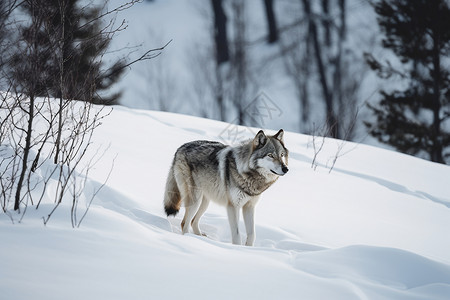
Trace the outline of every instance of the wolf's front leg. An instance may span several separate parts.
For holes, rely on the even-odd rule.
[[[248,202],[243,208],[243,216],[246,228],[247,235],[246,246],[252,246],[254,245],[255,237],[255,225],[254,220],[255,204],[251,202]]]
[[[231,231],[232,239],[232,243],[234,244],[241,245],[241,239],[239,231],[239,208],[235,207],[233,204],[229,203],[228,202],[227,209],[228,218],[229,222]]]

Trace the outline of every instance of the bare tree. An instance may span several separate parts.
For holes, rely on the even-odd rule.
[[[189,51],[189,55],[188,66],[192,73],[191,80],[192,92],[191,99],[191,103],[197,105],[201,116],[208,118],[213,118],[225,121],[225,109],[223,106],[223,82],[219,80],[220,76],[220,68],[218,68],[214,55],[213,44],[200,45],[195,43]]]
[[[310,123],[321,123],[311,113],[318,111],[319,107],[324,109],[323,120],[329,128],[324,132],[332,137],[352,139],[356,126],[351,125],[360,102],[359,93],[362,80],[368,69],[362,62],[362,56],[357,51],[346,46],[346,0],[336,1],[322,0],[319,5],[313,6],[311,0],[301,0],[303,13],[297,21],[293,22],[291,26],[282,27],[280,44],[286,72],[293,82],[299,101],[299,131],[304,132],[311,132]],[[311,101],[315,98],[323,99],[323,101]],[[315,95],[314,90],[320,91],[320,95]],[[313,88],[318,84],[318,89]],[[349,135],[348,129],[352,129]]]
[[[229,59],[228,34],[227,36],[227,17],[224,10],[223,5],[223,0],[211,0],[212,7],[214,14],[214,37],[216,48],[216,60],[218,65],[228,61]]]
[[[293,82],[299,106],[298,114],[300,117],[298,131],[301,132],[309,132],[308,128],[310,124],[311,103],[309,87],[313,71],[310,60],[311,54],[311,46],[310,35],[307,26],[297,26],[287,31],[283,32],[282,38],[280,39],[281,55],[286,72],[288,76]]]
[[[358,144],[354,146],[344,150],[345,146],[348,145],[348,141],[353,133],[354,128],[357,120],[359,109],[357,109],[355,114],[350,118],[348,126],[345,127],[344,135],[342,139],[337,139],[331,140],[326,137],[330,135],[329,131],[334,130],[331,128],[329,128],[327,124],[317,127],[313,122],[313,128],[311,134],[311,141],[307,144],[312,146],[314,152],[311,164],[311,168],[316,170],[319,164],[319,157],[325,147],[334,142],[336,148],[333,155],[328,156],[326,164],[323,164],[328,168],[328,172],[331,173],[335,166],[339,158],[355,149]]]
[[[327,76],[323,59],[322,54],[323,53],[319,39],[317,26],[316,21],[313,14],[309,0],[302,0],[305,13],[308,20],[309,31],[311,35],[312,42],[314,51],[314,55],[321,85],[323,98],[325,102],[326,112],[326,121],[329,127],[334,129],[330,131],[331,137],[339,138],[339,127],[338,120],[335,113],[333,105],[333,96],[331,92],[330,85]]]
[[[278,28],[276,19],[276,15],[274,11],[274,1],[272,0],[264,0],[267,21],[268,31],[268,38],[267,40],[269,44],[270,44],[274,43],[278,41]]]
[[[113,76],[120,71],[115,64],[109,69],[99,71],[98,67],[106,52],[106,48],[102,46],[91,48],[95,52],[91,57],[90,68],[80,73],[78,68],[68,68],[66,64],[67,59],[75,55],[76,49],[65,48],[66,36],[65,24],[69,21],[65,10],[68,0],[58,0],[60,12],[57,19],[48,15],[43,1],[27,1],[23,2],[31,12],[31,20],[26,28],[14,23],[7,29],[22,28],[24,33],[11,45],[14,54],[8,57],[8,67],[1,69],[2,79],[8,91],[1,94],[0,105],[0,184],[2,188],[0,198],[3,211],[7,213],[12,206],[13,210],[20,212],[23,207],[22,219],[29,205],[35,205],[38,209],[44,197],[48,198],[47,188],[49,184],[55,185],[54,201],[55,205],[48,215],[43,218],[45,225],[62,202],[70,196],[72,200],[72,226],[78,227],[93,200],[87,202],[87,208],[80,220],[77,216],[80,199],[87,181],[89,171],[102,154],[92,154],[92,134],[111,111],[93,104],[99,96],[99,86],[106,73]],[[98,30],[98,35],[108,39],[112,38],[116,32],[124,29],[123,22],[116,27],[112,21]],[[164,46],[157,49],[150,49],[138,58],[121,64],[121,69],[140,61],[154,58],[163,50]],[[57,102],[46,85],[54,79],[54,71],[58,76],[58,84],[56,88]],[[117,12],[117,9],[94,16],[81,26]],[[77,81],[78,93],[68,92],[73,88],[74,80],[83,77],[83,81]],[[76,101],[77,94],[86,97],[84,102]],[[59,22],[58,26],[47,27],[52,22]],[[101,185],[93,192],[94,196],[103,185]],[[104,39],[99,39],[98,43],[104,43]],[[49,64],[53,61],[58,64]],[[124,8],[123,4],[119,10]]]
[[[248,61],[246,47],[246,5],[244,0],[233,0],[232,3],[234,36],[233,43],[233,51],[230,69],[232,73],[231,77],[234,82],[231,89],[231,98],[237,110],[238,120],[238,124],[244,124],[245,120],[244,101],[246,100],[248,85]]]
[[[146,100],[147,108],[163,111],[174,111],[174,104],[173,102],[177,95],[178,85],[179,85],[165,57],[163,55],[145,64],[140,64],[138,71],[145,80],[146,82],[143,88],[140,92],[142,94],[142,98]],[[149,29],[152,40],[159,44],[163,43],[162,38],[150,28]]]

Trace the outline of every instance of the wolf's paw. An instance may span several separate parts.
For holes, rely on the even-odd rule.
[[[206,237],[208,236],[204,233],[200,231],[197,231],[197,233],[194,229],[194,234],[199,235],[197,236],[202,236]]]

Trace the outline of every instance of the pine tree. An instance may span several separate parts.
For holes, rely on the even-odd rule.
[[[450,74],[448,66],[450,51],[450,9],[448,1],[442,0],[384,0],[374,4],[379,25],[384,35],[383,47],[391,50],[399,59],[403,70],[396,70],[390,64],[384,65],[367,53],[366,58],[369,66],[376,71],[378,76],[385,79],[391,78],[394,74],[399,75],[407,82],[407,88],[390,91],[381,90],[381,102],[377,105],[369,105],[376,117],[376,122],[365,122],[371,135],[403,152],[415,155],[426,153],[432,161],[442,163],[450,156],[449,150],[450,144]]]
[[[107,97],[102,97],[98,94],[108,89],[118,80],[124,69],[125,62],[120,60],[107,67],[102,62],[102,58],[110,42],[109,32],[105,29],[100,15],[101,11],[96,7],[81,6],[78,0],[25,0],[21,6],[23,10],[30,19],[29,24],[21,28],[22,44],[24,49],[32,49],[34,57],[34,65],[39,67],[39,78],[36,83],[36,77],[27,74],[35,75],[36,70],[30,72],[30,65],[23,56],[24,51],[19,51],[19,55],[14,56],[12,61],[17,71],[14,77],[21,85],[26,87],[35,86],[35,92],[37,96],[49,96],[68,99],[74,99],[105,104],[116,104],[120,93]],[[29,81],[35,81],[34,85]],[[22,65],[18,69],[17,65]]]

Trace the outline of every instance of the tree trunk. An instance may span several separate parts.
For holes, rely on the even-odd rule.
[[[340,34],[341,39],[345,39],[346,37],[346,0],[339,0],[340,11],[341,25],[339,30],[340,30],[339,36]]]
[[[237,110],[238,123],[242,125],[246,122],[245,118],[244,103],[246,102],[248,87],[248,72],[246,48],[246,16],[245,14],[246,4],[245,0],[232,0],[233,24],[233,30],[235,34],[233,42],[234,47],[234,51],[232,55],[231,66],[233,79],[232,94],[232,100]]]
[[[441,163],[445,163],[442,155],[443,149],[441,138],[441,128],[440,130],[441,122],[440,116],[439,114],[441,109],[440,96],[441,73],[440,68],[441,68],[440,53],[440,38],[439,33],[433,33],[433,47],[432,51],[433,59],[433,69],[431,73],[433,80],[433,85],[432,108],[433,113],[432,136],[432,140],[433,144],[430,150],[430,159],[435,162]]]
[[[316,25],[311,13],[311,9],[309,0],[302,0],[304,7],[305,12],[309,20],[309,32],[311,35],[313,43],[315,59],[319,73],[320,82],[322,89],[323,96],[325,101],[326,111],[326,120],[328,128],[329,135],[334,138],[339,138],[339,125],[333,109],[332,95],[329,90],[329,86],[327,80],[324,66],[321,54],[321,49],[318,38],[318,34]]]
[[[265,7],[267,19],[268,29],[268,42],[269,44],[274,43],[278,41],[278,32],[276,19],[273,7],[273,0],[264,0]]]
[[[28,159],[31,148],[31,142],[33,126],[34,116],[35,112],[34,109],[35,103],[35,99],[33,95],[29,96],[30,101],[29,108],[27,112],[28,118],[26,134],[25,141],[25,145],[23,149],[22,166],[20,174],[18,183],[16,189],[15,199],[14,206],[14,210],[19,210],[21,198],[21,191],[24,184],[25,175],[28,167]]]
[[[212,5],[214,14],[214,28],[215,28],[214,32],[216,48],[216,57],[217,65],[229,61],[229,55],[227,35],[226,25],[227,19],[224,11],[222,5],[222,0],[211,0]]]
[[[324,29],[324,37],[325,45],[329,47],[330,45],[331,47],[331,38],[330,23],[329,4],[329,0],[322,0],[322,8],[323,12],[322,21],[322,25]]]
[[[55,143],[55,149],[54,163],[57,164],[59,159],[60,148],[62,131],[63,125],[63,119],[62,115],[63,111],[64,93],[64,63],[66,58],[65,51],[66,47],[64,46],[65,40],[65,1],[60,2],[61,26],[61,36],[58,42],[59,49],[60,53],[59,62],[59,89],[58,93],[59,98],[58,121],[58,126],[57,135]]]

